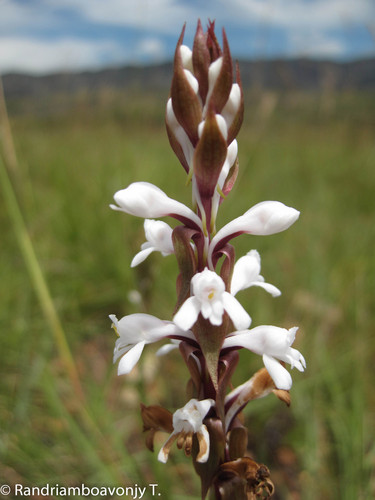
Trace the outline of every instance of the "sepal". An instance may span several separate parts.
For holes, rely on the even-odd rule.
[[[233,79],[233,74],[232,61],[228,42],[225,31],[223,28],[223,53],[220,65],[219,63],[220,59],[216,59],[211,65],[209,72],[209,87],[207,99],[205,106],[206,111],[213,109],[215,113],[221,113],[221,112],[228,100],[231,91]]]
[[[199,83],[199,94],[203,103],[206,101],[207,94],[208,90],[208,71],[210,63],[210,53],[207,44],[207,34],[204,33],[202,27],[200,20],[198,20],[197,28],[194,40],[193,49],[193,65],[194,73]]]

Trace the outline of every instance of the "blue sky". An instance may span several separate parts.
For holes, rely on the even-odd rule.
[[[375,0],[0,0],[0,73],[15,71],[38,73],[99,68],[124,64],[154,63],[171,59],[183,23],[187,23],[185,43],[191,45],[198,17],[205,25],[208,19],[216,19],[217,34],[221,40],[221,28],[225,27],[233,56],[243,58],[300,57],[325,58],[341,60],[375,56]]]

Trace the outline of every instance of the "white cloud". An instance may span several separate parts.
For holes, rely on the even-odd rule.
[[[288,42],[287,55],[293,57],[335,58],[339,58],[345,55],[347,48],[346,44],[341,40],[323,33],[317,32],[308,34],[301,32],[291,34]]]
[[[189,5],[188,1],[184,2],[173,0],[74,0],[43,0],[46,5],[63,8],[71,8],[87,19],[94,22],[146,29],[167,34],[179,31],[184,21],[191,17],[194,10]],[[195,18],[194,25],[196,21],[196,13]]]
[[[166,56],[166,48],[164,43],[160,39],[156,38],[150,38],[146,37],[140,41],[137,45],[135,49],[135,56],[141,58],[142,60],[155,61],[159,61],[163,60]]]
[[[299,30],[307,28],[326,29],[333,29],[346,24],[351,24],[358,23],[367,24],[370,19],[374,19],[375,11],[375,3],[371,0],[316,0],[312,1],[300,0],[232,0],[231,7],[232,16],[239,22],[249,22],[250,19],[272,25],[295,30]]]
[[[343,41],[351,25],[368,26],[375,18],[375,0],[229,0],[207,0],[201,2],[186,0],[30,0],[26,1],[0,0],[0,71],[23,70],[41,73],[63,69],[87,68],[120,63],[143,61],[157,61],[170,56],[175,48],[165,45],[170,36],[176,41],[183,24],[187,22],[186,42],[191,43],[198,17],[204,25],[208,19],[215,19],[218,30],[225,25],[229,37],[237,27],[243,33],[249,32],[248,40],[242,40],[239,48],[231,45],[232,52],[235,56],[237,49],[244,55],[244,47],[247,42],[249,56],[257,54],[255,36],[270,36],[274,27],[283,34],[285,45],[280,44],[280,55],[286,51],[288,55],[337,56],[348,54],[350,50],[350,42],[345,46]],[[108,30],[100,31],[104,25],[123,29],[128,41],[125,47],[117,28],[113,38]],[[261,45],[268,47],[268,40],[262,38]],[[94,32],[108,38],[94,37]],[[372,48],[368,45],[366,50],[369,54]],[[83,23],[83,33],[78,31]],[[67,35],[76,32],[75,37]]]
[[[106,61],[119,62],[124,56],[123,48],[111,41],[92,41],[70,38],[55,40],[44,41],[25,38],[18,38],[6,37],[0,39],[0,72],[3,73],[11,71],[25,71],[39,74],[63,70],[73,70],[85,68],[94,68],[99,66],[101,61]]]
[[[230,0],[209,0],[200,4],[192,3],[187,0],[78,0],[42,0],[47,8],[53,7],[70,8],[78,12],[84,17],[96,22],[136,27],[142,29],[150,29],[157,32],[172,33],[179,31],[182,23],[186,21],[195,25],[198,17],[204,22],[209,18],[216,18],[219,23],[235,22],[244,25],[253,25],[259,23],[264,23],[291,29],[302,29],[307,26],[321,29],[333,28],[348,23],[361,23],[366,24],[375,16],[375,2],[371,0]]]

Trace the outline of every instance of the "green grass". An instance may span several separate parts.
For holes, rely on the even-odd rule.
[[[173,257],[151,256],[143,266],[131,271],[129,263],[143,241],[143,220],[108,210],[115,191],[138,179],[155,183],[173,197],[189,204],[190,188],[185,188],[185,174],[169,147],[163,119],[166,96],[110,95],[93,96],[81,95],[72,100],[61,96],[42,104],[9,102],[12,128],[20,167],[11,177],[32,244],[72,352],[85,397],[74,392],[66,365],[29,277],[5,198],[0,197],[1,251],[0,359],[1,363],[0,394],[0,481],[9,484],[112,485],[159,483],[163,498],[186,499],[193,483],[195,498],[200,490],[189,460],[174,448],[168,466],[162,466],[144,446],[138,403],[166,405],[172,410],[184,404],[187,373],[176,352],[161,361],[153,356],[155,348],[149,345],[136,369],[127,377],[118,378],[111,359],[115,339],[107,314],[123,315],[142,310],[166,319],[172,316],[177,267]],[[238,257],[255,247],[262,255],[262,274],[284,293],[276,300],[254,287],[238,296],[253,318],[253,324],[300,325],[297,346],[308,360],[306,373],[293,372],[292,406],[288,409],[272,396],[247,406],[245,413],[250,431],[250,451],[270,466],[280,499],[369,499],[375,494],[374,391],[375,320],[374,198],[375,186],[375,95],[353,94],[324,96],[301,94],[247,94],[245,122],[239,136],[240,177],[233,192],[220,208],[218,227],[260,201],[274,198],[301,210],[300,220],[287,232],[268,237],[243,236],[234,242]],[[260,358],[244,352],[234,379],[240,384],[262,365]],[[140,306],[132,303],[128,292],[139,289],[145,298]]]

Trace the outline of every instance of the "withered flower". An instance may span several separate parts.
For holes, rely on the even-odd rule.
[[[249,500],[254,500],[258,498],[270,498],[274,492],[274,486],[271,480],[269,479],[270,475],[268,468],[262,464],[258,464],[249,457],[245,457],[221,464],[217,480],[219,489],[223,499],[230,499],[228,492],[235,490],[243,492],[242,496],[237,495],[236,500],[244,499]],[[230,483],[235,483],[234,488]]]
[[[147,433],[146,440],[146,446],[150,451],[154,451],[154,439],[156,432],[161,431],[168,433],[173,432],[172,414],[169,410],[157,405],[146,406],[141,402],[141,415],[143,422],[143,431]]]
[[[161,449],[158,456],[159,461],[166,463],[168,459],[170,449],[173,443],[177,440],[177,445],[180,449],[184,447],[186,455],[190,455],[192,450],[193,440],[193,436],[196,435],[199,445],[199,452],[196,458],[197,462],[203,463],[208,460],[210,448],[210,443],[209,434],[206,426],[202,421],[215,402],[211,399],[199,401],[195,399],[191,399],[184,407],[176,411],[173,415],[173,431],[170,436]]]

